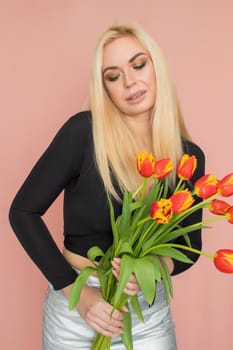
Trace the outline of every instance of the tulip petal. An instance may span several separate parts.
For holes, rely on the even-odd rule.
[[[218,193],[220,193],[223,197],[227,197],[233,195],[233,173],[227,174],[224,178],[219,181],[218,186]]]
[[[197,160],[195,156],[191,156],[187,154],[184,154],[179,161],[177,165],[177,173],[178,177],[184,180],[187,180],[191,178],[197,166]]]
[[[220,249],[215,253],[214,262],[215,265],[218,270],[224,273],[233,273],[233,250],[227,249]]]
[[[155,163],[155,175],[158,179],[162,179],[170,174],[173,169],[173,165],[171,159],[169,158],[165,158],[160,160]]]
[[[138,155],[137,161],[137,165],[139,173],[144,177],[149,177],[153,175],[154,173],[155,161],[153,155],[145,152],[140,152]]]
[[[188,189],[184,189],[186,190],[179,191],[173,194],[170,198],[170,199],[172,202],[172,203],[173,212],[176,214],[180,213],[186,210],[191,207],[194,202],[194,198],[193,198],[191,193]]]
[[[219,215],[224,215],[228,212],[227,211],[231,206],[227,203],[224,201],[218,199],[214,199],[210,204],[209,206],[209,210],[214,214]]]
[[[196,195],[201,198],[206,199],[212,196],[217,193],[217,191],[218,179],[212,175],[210,174],[206,174],[197,180],[194,185]]]

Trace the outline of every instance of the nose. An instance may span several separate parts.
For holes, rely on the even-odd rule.
[[[134,74],[134,72],[133,71],[129,69],[130,70],[125,71],[124,74],[124,84],[126,88],[130,87],[135,84],[136,80]]]

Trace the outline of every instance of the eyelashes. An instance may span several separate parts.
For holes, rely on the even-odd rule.
[[[111,82],[115,81],[119,78],[120,74],[116,74],[118,75],[111,76],[107,76],[106,79]]]
[[[134,69],[138,70],[142,68],[146,65],[147,61],[145,60],[141,62],[140,63],[133,66]]]
[[[104,77],[107,81],[112,82],[117,81],[121,74],[122,73],[118,73],[116,74],[111,74],[107,75],[107,73],[105,77]],[[147,63],[147,60],[142,60],[144,61],[137,63],[139,64],[132,65],[132,68],[135,70],[139,70],[143,68]]]

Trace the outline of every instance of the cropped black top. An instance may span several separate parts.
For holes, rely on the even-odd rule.
[[[59,194],[64,190],[64,246],[70,251],[86,257],[88,249],[96,244],[105,251],[112,242],[112,236],[108,205],[106,193],[95,163],[93,145],[91,115],[90,111],[84,111],[70,118],[61,128],[45,152],[36,164],[20,189],[12,203],[9,215],[10,222],[15,233],[26,251],[55,289],[60,289],[72,283],[78,275],[65,259],[52,238],[42,218],[43,215]],[[196,155],[198,162],[198,166],[193,181],[204,174],[204,155],[200,148],[191,142],[184,142],[184,152]],[[195,231],[190,234],[192,246],[201,249],[201,231]],[[177,274],[191,266],[174,260],[175,268],[173,274]],[[201,220],[201,211],[194,214],[185,221],[194,223]],[[113,200],[116,218],[121,211],[121,204]],[[199,256],[189,252],[189,256],[194,262]],[[178,238],[176,242],[183,243],[182,238]]]

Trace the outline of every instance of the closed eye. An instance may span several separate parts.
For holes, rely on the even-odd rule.
[[[107,76],[106,79],[111,82],[115,81],[119,78],[120,74],[116,74],[118,75]]]
[[[133,68],[137,70],[138,68],[138,70],[141,69],[146,65],[147,61],[145,60],[135,65],[133,65]]]

